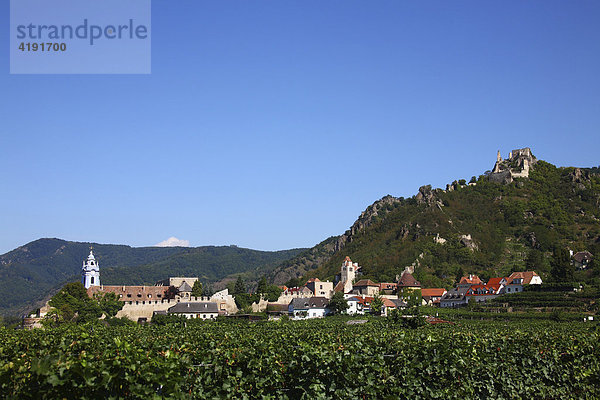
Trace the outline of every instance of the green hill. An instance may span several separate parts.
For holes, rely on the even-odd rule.
[[[209,246],[193,248],[173,247],[152,247],[134,248],[127,246],[64,241],[59,239],[39,239],[0,256],[0,315],[17,315],[25,312],[41,302],[68,281],[79,281],[82,262],[89,253],[90,245],[94,248],[101,270],[101,283],[106,284],[153,284],[157,281],[172,276],[199,276],[204,282],[213,282],[226,277],[231,274],[243,273],[247,274],[257,270],[268,271],[283,261],[296,255],[305,249],[297,249],[272,252],[259,251],[231,246]]]
[[[455,181],[444,190],[423,186],[417,195],[406,199],[387,196],[371,205],[345,234],[331,238],[285,262],[275,270],[272,277],[280,283],[292,278],[317,276],[322,279],[333,279],[346,255],[360,264],[365,277],[378,281],[392,281],[407,266],[415,266],[415,277],[427,287],[453,286],[458,275],[476,273],[485,279],[495,276],[506,276],[513,270],[535,269],[545,280],[549,277],[551,252],[555,246],[576,251],[585,250],[600,255],[600,176],[597,168],[558,168],[551,164],[531,158],[529,177],[516,177],[522,169],[520,158],[501,161],[498,173],[490,173],[472,178],[469,185],[465,180]],[[596,280],[597,271],[593,269],[576,273],[576,278],[583,281]]]

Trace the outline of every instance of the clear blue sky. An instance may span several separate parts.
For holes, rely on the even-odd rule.
[[[385,195],[412,196],[423,183],[441,187],[454,180],[480,174],[492,167],[498,149],[505,157],[511,149],[529,146],[537,157],[561,166],[598,166],[600,162],[600,2],[596,1],[339,1],[257,1],[153,0],[152,74],[147,76],[103,75],[9,75],[8,29],[0,29],[0,60],[4,71],[0,75],[0,254],[40,237],[146,246],[176,235],[195,246],[231,244],[265,250],[310,246],[345,231],[368,205]],[[0,11],[7,27],[10,6],[5,1]]]

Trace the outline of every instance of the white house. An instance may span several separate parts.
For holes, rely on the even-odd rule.
[[[328,307],[329,302],[327,298],[323,297],[312,297],[310,298],[296,298],[291,301],[288,307],[289,314],[295,319],[321,318],[331,313]]]
[[[218,307],[217,303],[211,302],[180,302],[173,306],[168,309],[167,314],[171,314],[175,315],[184,316],[189,319],[197,318],[200,319],[215,319],[218,315]]]
[[[452,307],[450,308],[463,306],[468,304],[468,299],[466,295],[467,291],[469,290],[470,286],[466,287],[460,287],[454,288],[445,293],[440,300],[440,307]]]
[[[533,271],[527,271],[523,272],[514,272],[506,279],[505,292],[507,294],[522,292],[525,285],[538,284],[542,284],[542,279],[538,274]]]

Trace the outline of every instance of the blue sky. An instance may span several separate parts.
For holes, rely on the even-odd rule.
[[[480,174],[492,167],[498,149],[505,157],[511,149],[529,146],[537,157],[561,166],[599,166],[600,138],[600,2],[504,1],[489,2],[473,1],[256,1],[154,0],[152,4],[152,75],[9,75],[8,29],[0,30],[0,61],[4,71],[0,75],[0,184],[0,254],[40,237],[146,246],[175,236],[196,245],[232,245],[269,250],[311,246],[326,238],[344,232],[367,206],[384,195],[411,196],[425,183],[439,188],[454,180]],[[8,26],[8,1],[0,11]]]

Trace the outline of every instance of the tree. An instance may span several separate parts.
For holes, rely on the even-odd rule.
[[[252,297],[249,293],[239,293],[234,296],[234,297],[236,305],[239,310],[242,310],[252,305],[253,300]]]
[[[382,298],[378,295],[377,294],[371,302],[370,306],[370,310],[371,314],[376,315],[380,315],[382,314],[383,302]]]
[[[74,322],[78,321],[83,322],[102,316],[98,306],[94,304],[89,304],[91,302],[83,285],[79,282],[68,283],[56,294],[50,300],[48,304],[55,309],[48,314],[49,319],[56,323]]]
[[[106,315],[106,317],[114,317],[123,307],[124,303],[118,299],[115,293],[106,293],[102,294],[98,293],[94,295],[94,299],[98,305],[102,313]]]
[[[539,250],[534,248],[530,250],[525,261],[525,263],[527,270],[531,270],[536,271],[542,270],[544,266],[543,265],[544,257],[543,253]]]
[[[555,282],[572,282],[574,279],[574,267],[570,259],[570,255],[568,251],[564,248],[555,245],[551,262],[551,276]]]
[[[268,286],[267,281],[265,276],[264,276],[259,280],[257,288],[256,293],[261,294],[266,294],[268,289]]]
[[[207,297],[210,297],[215,293],[211,285],[209,284],[205,284],[207,285],[203,287],[203,295]]]
[[[285,284],[288,288],[297,287],[301,286],[302,282],[303,281],[299,278],[292,278],[285,283]]]
[[[459,266],[456,277],[456,283],[459,283],[463,276],[466,276],[464,275],[464,271],[462,267],[463,266]]]
[[[239,294],[246,293],[246,288],[243,280],[240,275],[238,277],[235,284],[233,292],[234,295]]]
[[[202,283],[198,280],[196,280],[192,288],[192,291],[191,295],[195,297],[202,297],[203,295],[203,287]]]
[[[407,297],[406,298],[407,306],[410,307],[418,307],[422,305],[422,296],[421,291],[422,290],[419,289],[409,292]]]
[[[274,302],[278,300],[281,294],[282,291],[283,290],[276,285],[272,284],[267,286],[267,290],[265,294],[266,295],[266,299],[270,302]]]
[[[331,299],[329,304],[329,308],[334,315],[337,314],[341,314],[345,312],[348,308],[348,304],[347,300],[342,292],[336,292]]]
[[[55,323],[75,322],[80,323],[90,322],[99,319],[103,314],[108,318],[113,317],[122,309],[123,304],[114,293],[96,293],[93,298],[89,297],[84,287],[80,282],[66,284],[55,296],[50,299],[49,304],[55,309],[49,315],[49,319]]]

